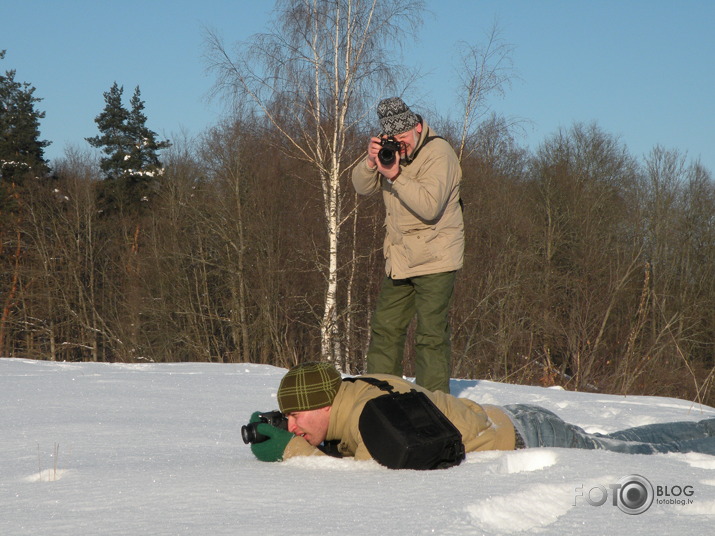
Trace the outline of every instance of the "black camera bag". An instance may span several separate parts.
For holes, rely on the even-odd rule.
[[[368,377],[345,378],[345,381],[365,381],[387,392],[387,394],[374,398],[367,402],[359,418],[359,428],[363,441],[373,458],[381,464],[392,469],[407,469],[424,470],[448,468],[460,464],[465,457],[465,451],[460,432],[444,414],[424,393],[414,390],[404,393],[393,392],[393,388],[388,382]]]

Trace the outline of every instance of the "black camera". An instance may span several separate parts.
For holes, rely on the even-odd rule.
[[[401,150],[401,143],[393,136],[381,139],[381,148],[378,153],[378,158],[383,165],[386,166],[391,165],[395,161],[396,155]]]
[[[288,428],[288,421],[286,416],[278,410],[259,414],[259,422],[252,422],[246,425],[242,426],[241,431],[242,438],[245,444],[264,442],[270,438],[256,431],[259,424],[265,423],[280,429],[287,430]]]

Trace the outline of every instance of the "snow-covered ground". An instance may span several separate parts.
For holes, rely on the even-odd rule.
[[[241,440],[240,429],[254,410],[276,409],[275,393],[284,369],[250,364],[126,364],[57,363],[0,358],[0,535],[276,535],[557,534],[601,535],[626,534],[712,534],[715,523],[715,456],[688,454],[638,456],[599,451],[552,449],[472,453],[460,467],[429,472],[387,470],[374,462],[312,457],[271,464],[257,461]],[[590,431],[604,432],[656,422],[715,417],[715,409],[676,399],[588,394],[471,380],[453,380],[452,393],[486,403],[537,403]],[[639,515],[613,504],[614,486],[636,482],[635,474],[651,483],[652,506]]]

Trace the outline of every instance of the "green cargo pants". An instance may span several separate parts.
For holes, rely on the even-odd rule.
[[[402,376],[404,349],[407,331],[412,318],[417,314],[417,323],[415,337],[415,365],[416,383],[430,390],[449,393],[449,382],[451,371],[451,337],[448,316],[456,275],[455,271],[401,279],[384,278],[371,326],[371,338],[367,358],[367,374],[383,373]]]

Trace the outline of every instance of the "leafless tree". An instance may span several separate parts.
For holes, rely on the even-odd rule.
[[[327,264],[324,269],[326,288],[321,325],[321,349],[325,357],[340,365],[342,352],[338,309],[340,286],[338,253],[341,227],[344,222],[342,183],[359,150],[350,143],[350,135],[385,89],[393,86],[394,52],[404,36],[411,38],[420,21],[421,2],[409,1],[381,2],[377,0],[287,0],[278,2],[276,26],[271,33],[258,35],[236,56],[230,55],[218,35],[209,34],[211,68],[217,73],[217,89],[243,101],[249,100],[268,120],[270,125],[281,134],[280,147],[289,154],[309,164],[322,193],[327,243]]]
[[[469,152],[474,150],[474,143],[477,126],[489,113],[488,99],[496,95],[503,96],[516,75],[513,65],[512,56],[515,47],[502,40],[499,26],[494,22],[484,43],[472,44],[464,42],[458,42],[459,57],[461,62],[456,71],[459,79],[457,94],[462,106],[462,121],[459,135],[457,151],[460,163]]]

